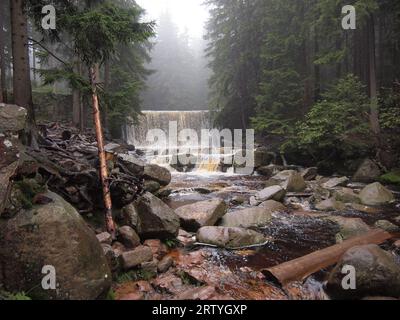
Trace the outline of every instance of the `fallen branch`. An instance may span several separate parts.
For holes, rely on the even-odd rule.
[[[279,265],[274,267],[262,270],[267,279],[283,286],[291,282],[304,280],[304,279],[318,271],[333,265],[338,262],[345,252],[353,247],[363,245],[374,244],[379,245],[394,237],[394,235],[380,229],[374,229],[363,235],[350,239],[334,246],[320,250],[305,256]]]

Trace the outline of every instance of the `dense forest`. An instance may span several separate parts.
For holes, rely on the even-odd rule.
[[[318,163],[332,173],[338,165],[349,168],[345,160],[376,155],[383,166],[391,168],[398,164],[400,107],[400,63],[400,5],[398,1],[373,0],[347,1],[316,0],[302,1],[278,0],[243,1],[212,0],[207,2],[211,7],[211,18],[208,24],[209,54],[213,73],[210,82],[212,92],[210,106],[215,112],[217,122],[224,127],[235,128],[255,128],[263,139],[275,149],[285,153],[291,162],[306,164]],[[344,16],[340,13],[345,5],[354,5],[357,14],[356,30],[343,30],[341,21]]]

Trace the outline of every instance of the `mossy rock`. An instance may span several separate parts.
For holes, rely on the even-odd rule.
[[[396,169],[380,177],[380,181],[385,184],[397,185],[400,186],[400,169]]]

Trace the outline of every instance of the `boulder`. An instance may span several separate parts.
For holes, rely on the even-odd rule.
[[[360,218],[348,218],[337,216],[333,216],[329,217],[324,218],[336,223],[339,227],[339,231],[337,235],[336,234],[336,239],[337,243],[340,243],[351,238],[362,235],[370,231],[370,227]]]
[[[138,266],[142,264],[143,263],[148,262],[153,260],[153,256],[152,251],[149,247],[145,246],[139,246],[133,250],[125,252],[120,256],[121,264],[124,270],[128,270]]]
[[[341,211],[345,209],[345,204],[339,201],[337,201],[334,199],[331,198],[320,202],[315,206],[317,210],[322,211]]]
[[[272,186],[264,189],[256,193],[256,196],[255,196],[258,201],[262,202],[273,199],[271,200],[282,201],[286,195],[286,191],[280,186]]]
[[[173,258],[170,256],[166,256],[159,262],[157,266],[158,272],[163,273],[167,272],[170,268],[171,267],[173,266],[174,262]]]
[[[27,114],[27,110],[24,108],[16,105],[12,105],[0,103],[0,132],[7,132],[5,131],[17,132],[23,130],[25,126]]]
[[[220,219],[224,216],[227,210],[227,205],[223,200],[219,199],[215,199],[211,200],[203,201],[181,207],[175,210],[176,214],[179,216],[181,225],[186,231],[195,232],[200,228],[206,226],[213,226]]]
[[[268,200],[266,201],[265,201],[260,204],[259,203],[259,207],[264,208],[270,211],[271,212],[283,212],[287,210],[287,209],[282,203],[272,200]]]
[[[160,260],[161,259],[168,253],[168,247],[158,239],[149,239],[144,242],[144,245],[150,247],[150,248],[152,251],[153,255],[155,258]]]
[[[98,240],[101,244],[105,244],[110,245],[112,244],[112,238],[111,234],[107,232],[102,232],[104,233],[97,234],[96,236]]]
[[[273,176],[272,179],[279,182],[284,182],[288,180],[288,178],[294,174],[299,173],[295,170],[285,170],[283,171],[282,171]]]
[[[338,187],[346,186],[348,184],[349,180],[347,177],[342,177],[340,178],[333,178],[328,180],[327,182],[323,183],[322,187],[328,189],[332,189]]]
[[[284,189],[288,192],[303,192],[307,187],[307,186],[301,174],[297,172],[293,172],[282,185]]]
[[[132,249],[140,245],[140,239],[134,229],[129,226],[123,226],[118,229],[119,234],[118,235],[118,241],[123,244],[126,248],[131,249]]]
[[[161,167],[157,165],[151,164],[144,166],[144,178],[150,180],[158,182],[161,186],[166,186],[170,184],[172,178],[171,173],[167,168]]]
[[[272,168],[269,166],[261,166],[263,167],[259,167],[256,171],[258,174],[264,176],[268,178],[272,177],[274,173],[273,168]]]
[[[362,163],[354,175],[352,179],[353,182],[370,183],[378,180],[382,173],[379,167],[376,163],[369,159],[365,159]]]
[[[118,154],[118,160],[121,161],[124,166],[133,174],[137,176],[142,176],[144,172],[144,169],[146,165],[145,162],[144,162],[135,156],[131,154]]]
[[[218,247],[232,249],[239,248],[265,243],[266,239],[263,235],[257,232],[251,230],[240,228],[218,227],[204,227],[199,230],[197,234],[197,238],[198,242],[211,245],[214,245]]]
[[[136,230],[138,230],[137,229],[139,225],[139,215],[137,211],[134,203],[131,203],[123,208],[122,211],[122,221],[124,225],[127,225],[131,227]]]
[[[391,254],[383,250],[378,245],[366,245],[354,247],[347,251],[330,274],[327,285],[327,292],[331,297],[341,299],[358,299],[370,296],[379,296],[400,298],[400,266]],[[347,274],[342,272],[345,266],[350,266],[355,268],[356,285],[354,290],[344,290],[342,285],[343,279]]]
[[[366,186],[360,193],[360,198],[362,203],[366,205],[374,206],[385,205],[383,204],[388,204],[393,201],[394,201],[394,197],[393,193],[384,187],[384,186],[377,182]]]
[[[395,169],[385,174],[380,177],[380,180],[382,183],[396,185],[400,186],[400,169]]]
[[[396,234],[400,233],[400,227],[386,220],[378,220],[374,225],[374,227],[382,229],[390,233]]]
[[[342,188],[334,191],[333,194],[334,199],[341,202],[346,203],[360,203],[361,201],[359,197],[353,190],[354,189],[346,188]]]
[[[10,219],[0,219],[0,281],[4,286],[6,290],[16,292],[28,291],[31,297],[37,299],[57,299],[90,300],[99,298],[107,293],[111,285],[111,273],[101,245],[94,234],[88,227],[83,219],[75,209],[56,194],[48,192],[44,195],[53,201],[45,205],[35,206],[30,210],[20,212]],[[56,274],[57,290],[44,290],[40,285],[44,276],[42,272],[44,266],[51,266],[55,268]]]
[[[109,267],[112,272],[117,272],[119,269],[119,261],[118,257],[119,257],[111,246],[111,245],[106,244],[102,244],[103,251],[107,261]]]
[[[310,167],[312,168],[308,168],[302,171],[301,174],[304,180],[306,181],[310,181],[315,180],[318,175],[318,168],[316,167]]]
[[[255,208],[251,208],[238,211],[231,212],[225,215],[222,219],[221,226],[228,227],[240,227],[244,228],[257,227],[262,227],[268,225],[272,220],[272,211],[267,208],[257,207]]]
[[[144,190],[153,194],[157,193],[161,188],[161,186],[158,182],[150,180],[146,180],[144,183]]]
[[[140,197],[133,203],[133,207],[126,208],[125,212],[129,212],[133,221],[135,221],[135,217],[137,217],[137,226],[130,225],[131,227],[136,229],[141,239],[154,239],[152,238],[165,239],[174,238],[177,236],[180,226],[179,218],[175,212],[162,201],[150,193],[146,193]]]

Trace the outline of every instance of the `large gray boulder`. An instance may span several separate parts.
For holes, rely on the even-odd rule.
[[[353,182],[370,183],[375,181],[378,180],[382,173],[379,167],[376,163],[369,159],[367,159],[363,161],[363,162],[360,166],[357,171],[352,178]]]
[[[27,110],[24,108],[16,105],[12,105],[0,103],[0,132],[5,132],[7,131],[16,132],[20,131],[24,129],[27,115]]]
[[[214,245],[218,247],[232,249],[244,247],[253,245],[262,244],[266,242],[266,238],[261,234],[257,232],[251,230],[240,228],[213,227],[203,227],[198,231],[197,236],[197,241],[205,244]]]
[[[334,199],[341,202],[346,203],[360,203],[361,201],[359,197],[353,190],[354,189],[346,188],[342,188],[334,191],[333,194]]]
[[[126,223],[137,231],[141,239],[155,239],[153,238],[164,239],[175,238],[178,234],[180,226],[179,218],[176,213],[161,200],[150,193],[146,193],[134,202],[123,209]]]
[[[375,206],[384,205],[394,201],[394,197],[393,193],[384,187],[384,186],[377,182],[366,186],[360,193],[359,197],[360,197],[362,203],[366,205]]]
[[[352,248],[346,252],[332,272],[330,274],[327,285],[327,291],[331,297],[341,299],[357,299],[372,296],[379,296],[400,298],[400,265],[396,262],[394,258],[390,253],[383,250],[376,245],[366,245]],[[350,266],[354,268],[355,272],[355,290],[344,290],[342,285],[343,279],[347,274],[342,272],[345,266]]]
[[[166,186],[170,184],[172,178],[171,173],[167,168],[161,167],[157,165],[151,164],[144,166],[144,178],[148,180],[156,181],[157,182],[162,186]]]
[[[268,187],[256,193],[255,197],[259,202],[263,202],[268,200],[272,200],[281,201],[283,200],[286,194],[286,191],[280,186],[275,185],[277,186],[274,186]]]
[[[254,208],[246,209],[243,210],[231,212],[225,215],[222,219],[221,226],[226,227],[240,227],[245,228],[258,227],[262,227],[268,225],[272,220],[272,216],[273,212],[267,208],[259,207]]]
[[[341,211],[345,209],[345,204],[332,198],[325,200],[320,202],[315,206],[317,210],[322,211]]]
[[[133,174],[138,176],[142,176],[144,172],[144,169],[146,165],[145,162],[144,162],[135,156],[131,154],[118,154],[118,160]]]
[[[348,218],[337,216],[325,217],[327,219],[337,224],[339,228],[339,232],[337,233],[336,238],[337,243],[340,243],[351,238],[355,237],[360,236],[370,231],[370,227],[360,218]]]
[[[101,245],[95,235],[88,227],[82,218],[73,207],[56,194],[49,192],[44,195],[53,200],[49,204],[37,206],[28,211],[22,211],[10,219],[0,219],[0,281],[8,291],[17,292],[29,292],[30,296],[36,299],[62,299],[87,300],[99,298],[107,293],[111,285],[111,273]],[[42,271],[44,266],[51,266],[55,268],[56,276],[57,290],[44,290],[41,285],[44,275]]]
[[[332,178],[330,179],[326,182],[322,184],[322,187],[328,189],[332,189],[338,187],[344,187],[348,185],[349,179],[346,177],[341,177],[339,178]]]
[[[224,200],[220,199],[214,199],[212,200],[203,201],[181,207],[175,210],[176,214],[179,216],[182,228],[186,230],[186,231],[195,232],[200,228],[206,226],[213,226],[220,219],[224,216],[227,211],[227,205]]]
[[[282,185],[285,190],[289,192],[303,192],[307,187],[307,186],[301,174],[297,172],[293,172]]]

